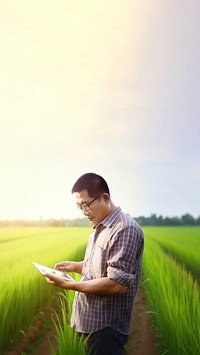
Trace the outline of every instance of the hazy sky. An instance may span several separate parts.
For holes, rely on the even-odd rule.
[[[185,213],[191,213],[196,218],[200,213],[200,8],[200,0],[100,0],[58,0],[20,0],[14,1],[0,0],[0,157],[1,161],[0,182],[0,219],[15,218],[72,218],[81,216],[81,212],[76,209],[71,193],[71,188],[76,179],[85,172],[95,172],[103,176],[108,182],[114,203],[133,216],[156,214],[166,216],[180,216]]]

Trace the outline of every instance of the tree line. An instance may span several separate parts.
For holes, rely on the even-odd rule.
[[[151,216],[150,217],[146,217],[142,216],[135,218],[141,226],[189,226],[200,225],[200,216],[199,216],[195,219],[191,214],[187,213],[188,214],[185,214],[180,217],[165,217],[165,218],[161,215],[157,216],[156,214],[151,214]]]
[[[90,222],[85,218],[69,219],[52,219],[54,218],[48,219],[42,219],[37,220],[22,220],[24,219],[16,220],[5,220],[0,221],[0,227],[34,227],[32,226],[39,227],[63,227],[78,226],[76,227],[91,226]],[[161,215],[157,216],[156,214],[152,214],[148,217],[141,216],[133,218],[142,226],[191,226],[200,225],[200,217],[194,218],[191,214],[187,213],[179,217],[164,217]]]

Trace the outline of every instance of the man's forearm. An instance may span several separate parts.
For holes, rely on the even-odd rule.
[[[112,280],[107,277],[103,277],[105,278],[100,278],[87,281],[74,282],[69,284],[68,282],[65,282],[65,285],[60,286],[66,289],[72,289],[75,291],[81,292],[89,294],[103,295],[104,294],[123,294],[126,292],[127,286],[122,285]]]

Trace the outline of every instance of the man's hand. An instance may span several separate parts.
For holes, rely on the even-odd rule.
[[[83,265],[83,264],[82,260],[81,262],[69,261],[61,261],[63,262],[56,263],[54,267],[54,268],[58,270],[70,272],[74,272],[80,274],[81,274]]]
[[[53,285],[59,287],[67,289],[71,289],[70,286],[73,282],[67,280],[53,274],[49,274],[51,273],[44,275],[48,283]]]

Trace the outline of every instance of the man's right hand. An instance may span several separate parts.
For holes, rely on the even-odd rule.
[[[73,272],[81,274],[83,265],[83,264],[82,260],[81,262],[71,261],[61,261],[63,262],[56,263],[54,267],[55,269],[68,272]]]

